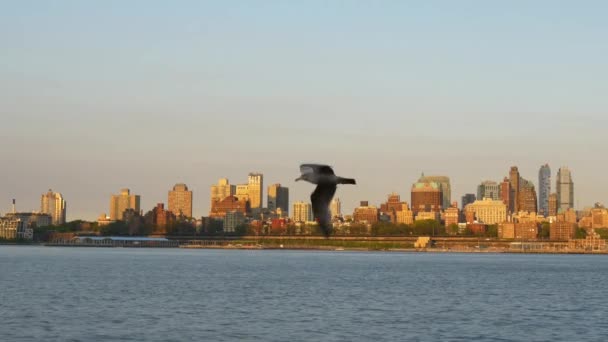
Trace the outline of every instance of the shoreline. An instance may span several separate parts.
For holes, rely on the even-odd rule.
[[[376,248],[354,247],[343,247],[316,245],[302,246],[287,246],[265,245],[247,246],[225,245],[191,245],[185,244],[174,247],[132,246],[107,246],[80,244],[50,243],[12,243],[2,242],[0,247],[9,246],[67,247],[96,248],[150,248],[154,249],[163,248],[180,249],[189,250],[194,249],[249,250],[274,250],[297,251],[348,252],[370,252],[403,253],[407,254],[414,253],[427,253],[440,254],[445,253],[468,254],[552,254],[575,255],[608,255],[608,250],[521,250],[501,248],[432,248]]]

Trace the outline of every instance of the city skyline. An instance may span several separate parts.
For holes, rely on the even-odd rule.
[[[256,197],[263,196],[262,201],[262,208],[268,208],[269,200],[272,198],[268,196],[269,192],[272,187],[277,187],[285,189],[287,197],[287,207],[291,209],[290,203],[303,202],[308,203],[310,193],[306,194],[301,198],[292,198],[290,194],[290,187],[284,186],[278,183],[273,183],[265,189],[262,188],[262,194],[258,194],[259,189],[256,189]],[[165,196],[165,199],[149,200],[143,203],[153,202],[154,205],[147,207],[139,202],[143,202],[142,196],[138,195],[130,195],[130,188],[124,188],[120,191],[122,196],[130,196],[134,198],[125,200],[134,203],[122,205],[128,207],[133,206],[139,211],[146,212],[148,209],[156,207],[158,203],[163,203],[168,207],[169,200]],[[217,187],[221,186],[224,193],[216,198],[222,199],[231,194],[236,195],[235,190],[239,185],[230,184],[228,178],[220,178],[217,182],[210,185],[206,192],[208,199],[210,191],[212,197],[218,192]],[[447,184],[447,189],[449,189],[451,180],[450,176],[423,176],[417,179],[417,181],[413,182],[409,190],[404,191],[407,197],[414,188],[421,187],[434,187],[440,190],[441,184],[433,182],[428,182],[429,179],[444,179]],[[532,193],[528,194],[527,199],[534,202],[532,208],[536,208],[536,212],[542,213],[542,209],[538,201],[536,192],[534,190],[536,184],[532,181],[526,180],[519,172],[520,192],[531,186]],[[375,201],[370,200],[363,197],[356,197],[355,191],[355,202],[347,202],[346,206],[341,205],[343,213],[352,213],[357,207],[359,202],[363,201],[371,203],[374,205],[382,203],[382,199]],[[177,183],[173,186],[173,190],[168,192],[171,194],[177,188],[175,187],[188,191],[188,208],[191,204],[194,209],[199,206],[195,200],[190,200],[198,193],[183,183]],[[205,208],[198,208],[203,214],[197,215],[195,209],[192,217],[204,217],[209,215],[209,211],[211,207],[211,203],[209,200],[209,207]],[[605,203],[599,200],[587,199],[590,204],[580,207],[574,206],[574,209],[579,210],[592,207],[596,203]],[[247,178],[250,179],[253,177],[258,181],[264,177],[264,172],[259,172],[255,173],[249,172]],[[483,180],[480,185],[473,187],[479,194],[480,187],[486,184],[490,184],[494,187],[499,183],[488,180]],[[455,194],[452,202],[458,203],[461,209],[463,204],[457,200],[469,193],[465,191],[461,194]],[[111,203],[108,217],[112,218],[112,208],[118,204],[111,204],[119,195],[111,194]],[[82,219],[92,221],[96,218],[76,217],[72,217],[68,215],[68,221],[78,219]],[[566,167],[562,167],[558,170],[563,170],[567,172],[568,179],[572,180],[572,171]],[[43,210],[29,210],[19,207],[18,212],[40,212]],[[542,170],[550,165],[546,163],[540,166],[540,170]],[[393,193],[399,195],[401,191],[391,190],[388,194]],[[411,198],[405,201],[411,206],[412,204]],[[11,212],[7,210],[4,212],[0,209],[0,214]],[[105,213],[105,209],[94,217],[98,218],[100,213]],[[495,200],[499,194],[493,194]],[[576,196],[575,199],[576,202],[581,202]],[[247,198],[250,206],[251,203],[250,198]],[[494,179],[500,179],[498,174]],[[518,195],[522,199],[522,192]],[[450,207],[440,209],[443,211]],[[420,182],[420,180],[426,180],[426,182]],[[553,190],[550,194],[556,194]],[[484,198],[476,198],[481,201]],[[516,167],[517,173],[520,169]],[[62,201],[66,200],[62,196]],[[11,201],[11,211],[13,205]],[[513,172],[513,166],[510,171]],[[522,204],[520,202],[520,209]],[[415,207],[413,210],[416,211]],[[247,184],[242,185],[247,186]]]
[[[575,173],[577,208],[608,201],[608,180],[605,176],[606,161],[596,158],[605,154],[604,126],[608,125],[606,87],[608,46],[601,43],[608,33],[607,2],[594,2],[593,6],[543,1],[510,3],[461,2],[319,3],[267,4],[184,1],[177,3],[123,3],[118,11],[107,3],[51,2],[10,2],[0,11],[3,61],[0,65],[0,111],[3,121],[0,157],[7,165],[0,180],[0,212],[10,211],[10,199],[16,198],[20,210],[37,210],[40,193],[49,188],[59,190],[69,203],[68,218],[96,219],[111,194],[126,186],[142,197],[142,208],[151,208],[165,199],[167,189],[181,181],[194,191],[193,215],[202,217],[209,208],[208,188],[223,176],[238,184],[247,183],[246,172],[261,171],[269,184],[279,182],[290,189],[294,201],[309,199],[310,187],[291,182],[302,162],[325,163],[353,173],[359,184],[340,193],[346,213],[362,198],[379,204],[387,194],[397,190],[402,196],[421,173],[450,175],[452,200],[465,193],[474,193],[481,180],[500,181],[506,167],[517,164],[523,177],[536,182],[539,164],[568,165]]]

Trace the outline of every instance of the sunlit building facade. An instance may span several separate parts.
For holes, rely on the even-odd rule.
[[[120,195],[112,195],[110,199],[110,220],[114,221],[119,220],[123,220],[123,215],[126,210],[131,209],[136,213],[140,213],[140,195],[131,195],[129,189],[125,188],[121,190]]]
[[[269,211],[276,212],[278,208],[282,214],[288,215],[289,209],[289,189],[286,187],[284,187],[277,183],[269,186],[267,190],[267,206]]]
[[[49,191],[41,196],[41,213],[47,214],[51,216],[53,225],[60,225],[66,223],[66,202],[60,193],[56,193],[49,189]]]
[[[292,218],[294,222],[298,222],[302,223],[315,221],[314,220],[312,209],[312,204],[300,201],[293,204],[292,213]]]
[[[182,183],[174,185],[173,190],[169,191],[168,196],[168,210],[175,214],[177,216],[181,215],[189,218],[192,217],[193,197],[192,191],[189,191],[187,185]]]
[[[263,175],[260,173],[250,173],[248,176],[248,191],[250,203],[251,210],[257,209],[261,209],[263,206]]]
[[[446,176],[426,176],[423,174],[417,182],[424,183],[437,183],[441,192],[442,201],[441,204],[442,208],[449,208],[451,205],[451,189],[450,178]]]
[[[416,215],[420,212],[441,212],[443,200],[439,183],[429,182],[424,183],[418,182],[413,184],[411,191],[411,209]]]
[[[465,212],[470,213],[474,213],[476,221],[489,225],[502,223],[502,222],[506,221],[507,215],[507,209],[504,203],[500,200],[494,200],[487,198],[482,200],[478,200],[473,203],[468,205],[465,209]]]
[[[212,203],[215,201],[220,201],[229,196],[235,195],[236,191],[236,186],[230,184],[228,179],[224,178],[221,178],[216,185],[211,185],[210,198],[210,202]]]

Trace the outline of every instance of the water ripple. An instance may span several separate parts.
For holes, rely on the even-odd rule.
[[[608,334],[608,323],[605,319],[608,301],[601,286],[608,282],[608,258],[592,256],[459,254],[426,254],[212,250],[138,249],[91,249],[0,246],[0,253],[0,339],[10,341],[384,341],[602,341]]]

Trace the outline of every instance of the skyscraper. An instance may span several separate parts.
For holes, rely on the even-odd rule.
[[[549,195],[548,206],[548,215],[549,217],[553,217],[557,216],[558,210],[558,198],[556,193],[552,193]]]
[[[249,189],[248,184],[239,184],[235,186],[235,196],[240,200],[242,200],[249,201],[250,197],[249,196]]]
[[[571,174],[570,170],[566,167],[561,167],[558,171],[557,175],[556,188],[558,203],[558,210],[565,211],[570,208],[574,208],[574,194],[573,183]]]
[[[295,222],[310,222],[314,220],[312,210],[312,204],[304,202],[300,201],[293,204],[292,217]]]
[[[472,203],[476,201],[476,195],[474,194],[465,194],[461,199],[462,208],[464,209],[467,205]]]
[[[507,210],[510,211],[511,195],[511,187],[510,182],[508,177],[505,177],[500,185],[500,195],[501,199],[506,206],[507,206]]]
[[[519,187],[520,178],[520,174],[517,166],[512,166],[510,170],[509,176],[510,186],[510,196],[509,211],[516,213],[519,211],[519,202],[518,204],[519,197],[519,193],[520,185]]]
[[[500,199],[500,186],[497,182],[491,181],[483,181],[478,187],[477,194],[477,198],[479,199],[490,198],[494,200],[496,200]]]
[[[257,209],[261,209],[263,205],[263,175],[259,173],[250,173],[248,176],[248,192],[250,203],[250,207],[252,210]]]
[[[66,223],[66,203],[61,194],[59,193],[55,193],[50,189],[46,194],[42,194],[41,199],[41,213],[47,214],[51,216],[53,225],[60,225]]]
[[[442,193],[440,189],[440,184],[433,182],[418,182],[413,184],[411,191],[411,196],[412,210],[416,215],[420,212],[440,212],[442,207],[443,200],[442,199]]]
[[[129,189],[125,188],[126,189],[121,189],[121,193],[118,195],[112,195],[110,201],[110,220],[123,220],[123,214],[127,209],[131,209],[137,213],[141,212],[140,211],[140,195],[131,195]]]
[[[549,212],[549,198],[551,191],[551,170],[548,164],[546,164],[540,167],[539,174],[539,182],[538,184],[539,188],[538,195],[538,199],[539,213],[546,217],[548,216]]]
[[[186,217],[192,217],[192,203],[193,195],[192,191],[189,191],[187,185],[182,183],[179,183],[174,186],[172,191],[169,191],[168,196],[168,210],[177,216],[182,215]]]
[[[519,211],[522,211],[530,213],[538,213],[537,198],[535,188],[532,182],[521,178],[520,181],[520,187],[518,203],[519,207]]]
[[[342,216],[341,209],[341,202],[339,198],[335,198],[331,201],[330,206],[331,217],[340,217]]]
[[[442,202],[441,204],[444,209],[451,207],[451,191],[450,178],[446,176],[426,176],[425,177],[423,173],[418,182],[423,183],[429,183],[433,182],[439,184],[439,188],[441,192],[442,196]]]
[[[286,187],[284,187],[277,183],[269,186],[267,192],[267,206],[269,210],[273,212],[280,208],[283,213],[288,214],[289,208],[289,189]]]
[[[211,204],[215,201],[220,201],[229,196],[234,195],[236,191],[236,187],[234,185],[230,185],[229,180],[225,178],[221,178],[223,179],[219,179],[218,184],[211,186]]]

